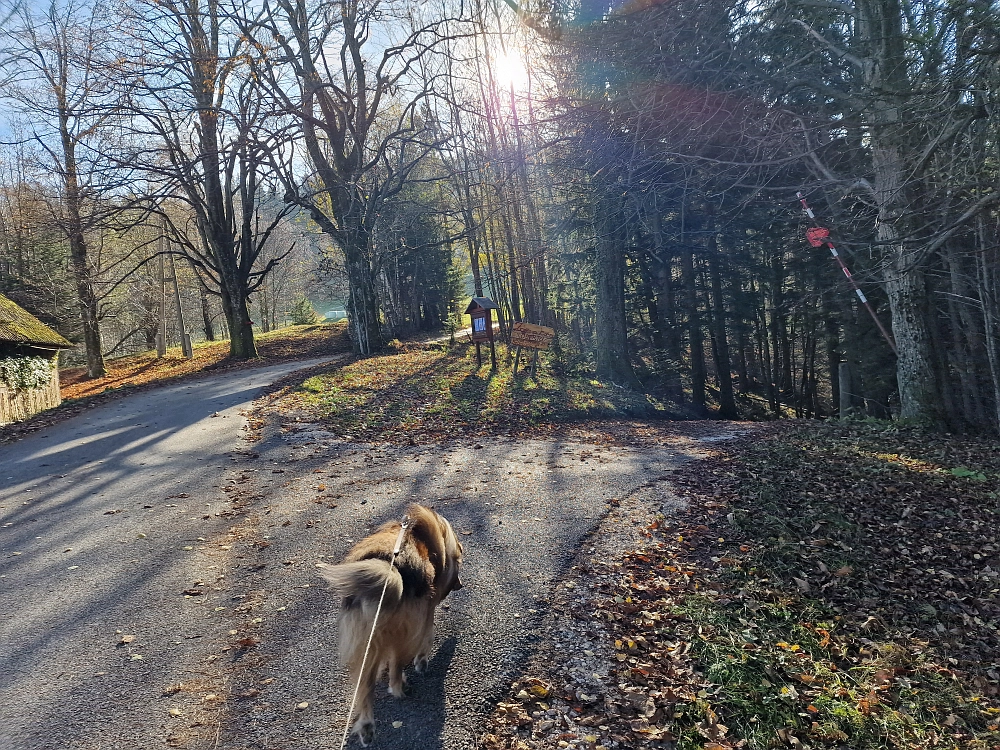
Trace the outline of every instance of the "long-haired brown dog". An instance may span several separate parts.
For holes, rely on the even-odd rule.
[[[433,640],[435,608],[449,593],[462,587],[459,577],[463,550],[449,522],[435,510],[413,503],[407,510],[408,527],[394,566],[390,564],[402,524],[398,521],[389,522],[351,548],[342,564],[320,569],[320,573],[343,598],[340,617],[340,660],[349,670],[349,691],[360,685],[352,730],[366,747],[374,736],[373,695],[375,681],[384,669],[388,670],[389,692],[398,698],[404,694],[405,678],[403,671],[412,661],[418,673],[426,668]],[[385,595],[367,662],[361,671],[365,650],[383,587]]]

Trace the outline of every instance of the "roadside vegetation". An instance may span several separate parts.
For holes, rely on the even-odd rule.
[[[677,418],[683,411],[669,402],[594,379],[592,373],[560,362],[548,352],[542,352],[534,377],[530,373],[531,352],[523,352],[518,375],[514,377],[509,350],[497,343],[498,370],[491,370],[488,348],[484,347],[483,366],[477,366],[474,346],[464,342],[457,345],[395,342],[388,353],[357,360],[305,380],[300,386],[284,390],[277,405],[283,413],[293,414],[303,421],[321,423],[325,429],[358,440],[419,440],[445,438],[465,434],[514,434],[550,430],[561,424],[599,418]]]
[[[688,505],[678,516],[649,519],[648,546],[597,568],[614,573],[593,602],[591,616],[606,621],[618,663],[616,680],[624,696],[640,696],[642,700],[573,700],[581,727],[603,726],[628,747],[725,748],[952,748],[985,749],[1000,747],[1000,724],[998,522],[1000,518],[1000,455],[994,442],[868,422],[771,424],[675,476],[674,487]],[[539,693],[521,692],[523,711],[498,715],[485,748],[550,747],[532,739],[530,714],[538,709]]]

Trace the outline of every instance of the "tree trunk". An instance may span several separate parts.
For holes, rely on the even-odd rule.
[[[224,279],[222,290],[222,305],[228,324],[230,332],[230,357],[243,360],[253,358],[258,356],[249,309],[249,305],[245,288],[234,280]]]
[[[697,411],[704,415],[706,406],[706,371],[704,347],[704,335],[699,311],[693,253],[690,244],[682,240],[681,247],[681,271],[687,317],[689,343],[692,402]]]
[[[983,318],[983,327],[987,361],[991,378],[994,410],[994,430],[1000,434],[1000,317],[997,312],[1000,306],[1000,275],[997,270],[1000,265],[1000,255],[993,244],[987,241],[987,231],[984,220],[980,216],[977,221],[977,243],[978,247],[975,260],[977,281]]]
[[[720,392],[720,402],[719,417],[723,419],[738,419],[732,380],[730,351],[727,336],[725,305],[720,264],[721,260],[718,248],[718,239],[714,229],[708,237],[708,261],[714,308],[713,320],[715,333],[716,368]]]
[[[656,276],[659,286],[657,297],[663,300],[663,304],[657,307],[664,327],[663,344],[665,348],[665,359],[662,376],[668,397],[676,403],[681,404],[685,399],[680,372],[682,358],[681,349],[681,337],[675,314],[676,303],[670,262],[672,260],[667,250],[663,236],[661,219],[659,211],[654,205],[646,214],[656,249]]]
[[[865,87],[870,94],[865,114],[870,130],[874,193],[877,212],[877,240],[886,256],[883,281],[890,305],[893,333],[898,351],[897,374],[902,418],[916,420],[935,427],[945,427],[946,420],[935,374],[932,331],[928,321],[925,276],[917,248],[907,245],[903,238],[907,235],[908,219],[917,209],[909,182],[911,171],[905,157],[907,151],[921,146],[913,143],[915,128],[906,120],[907,96],[911,89],[903,28],[903,13],[899,0],[862,0],[857,3],[856,34],[867,59],[862,72]]]
[[[946,424],[933,368],[934,359],[931,330],[927,324],[927,305],[924,272],[905,262],[906,256],[901,249],[887,269],[884,281],[892,315],[892,329],[898,352],[897,375],[901,406],[900,418],[916,420],[938,428]],[[881,239],[889,227],[886,223],[880,223],[879,234]],[[888,242],[895,237],[887,237]]]
[[[830,309],[824,309],[826,319],[825,326],[825,337],[827,365],[830,373],[831,389],[831,410],[835,412],[840,402],[840,394],[839,365],[841,361],[840,353],[839,326]]]
[[[373,270],[369,261],[370,245],[370,236],[361,225],[360,216],[355,226],[349,225],[346,210],[342,215],[345,228],[345,240],[343,248],[349,284],[348,314],[350,331],[356,352],[367,355],[380,351],[383,346],[377,291],[375,287]]]
[[[86,353],[88,378],[101,378],[107,373],[101,348],[101,339],[99,327],[97,298],[90,278],[91,269],[87,259],[87,249],[82,233],[70,237],[70,249],[79,304]]]
[[[201,310],[203,318],[203,324],[206,341],[216,341],[215,334],[210,308],[210,303],[207,291],[202,283],[200,287]]]
[[[624,284],[626,231],[623,201],[608,194],[598,187],[603,194],[597,200],[594,220],[596,251],[595,265],[596,281],[596,352],[597,378],[638,390],[641,386],[628,359]]]
[[[64,100],[63,90],[58,93],[60,130],[64,160],[63,180],[66,191],[65,204],[67,219],[65,230],[69,241],[72,266],[79,304],[86,354],[88,378],[98,378],[107,375],[101,345],[98,302],[93,283],[93,269],[90,262],[83,228],[81,198],[75,154],[75,140],[70,131],[68,106]]]

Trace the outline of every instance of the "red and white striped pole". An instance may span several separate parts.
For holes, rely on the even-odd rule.
[[[893,352],[898,356],[898,351],[894,341],[877,316],[863,292],[858,285],[831,240],[829,230],[818,225],[815,215],[801,192],[797,192],[797,196],[807,216],[812,220],[814,225],[806,230],[807,241],[814,247],[820,247],[825,244],[849,281],[854,289],[859,299],[868,311],[883,336]]]

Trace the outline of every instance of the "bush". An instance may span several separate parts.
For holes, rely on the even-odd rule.
[[[315,310],[311,302],[305,296],[301,296],[294,304],[291,310],[290,315],[293,324],[300,325],[312,325],[320,322],[320,316]]]

